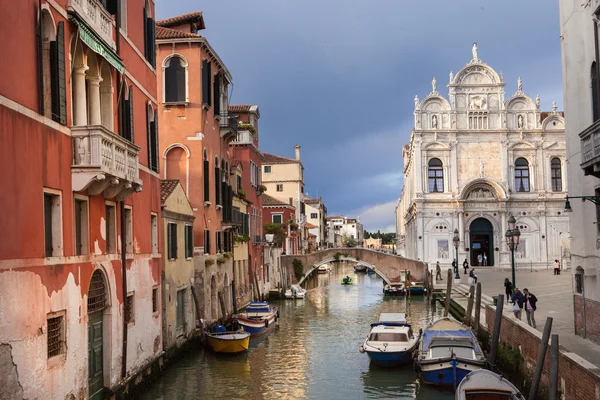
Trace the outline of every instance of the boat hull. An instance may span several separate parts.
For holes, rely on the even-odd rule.
[[[424,383],[428,384],[444,386],[453,386],[460,383],[470,372],[481,369],[483,366],[475,365],[471,365],[462,363],[456,366],[456,381],[455,378],[454,368],[450,361],[446,362],[438,363],[434,365],[421,365],[421,378]]]
[[[409,351],[392,352],[366,351],[372,364],[383,367],[394,367],[398,366],[407,365],[411,363],[413,359],[414,353],[414,349]]]
[[[383,292],[385,296],[404,296],[406,295],[406,291],[403,289],[401,290],[394,290],[396,291],[390,290],[384,290],[384,292]]]
[[[262,317],[260,319],[256,318],[246,318],[238,316],[236,319],[241,328],[246,332],[250,333],[251,337],[253,338],[267,333],[274,329],[274,328],[278,323],[276,313],[274,313],[268,316]]]
[[[220,353],[227,353],[231,354],[243,352],[248,350],[250,336],[246,336],[245,338],[241,339],[225,339],[211,336],[207,334],[207,343],[210,349],[215,352]]]
[[[425,288],[423,287],[411,287],[410,290],[410,294],[413,295],[424,295],[425,293]]]

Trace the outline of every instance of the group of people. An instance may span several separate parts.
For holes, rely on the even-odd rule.
[[[443,280],[441,274],[441,267],[439,261],[437,261],[436,264],[436,280]],[[475,284],[476,282],[477,284],[477,275],[476,277],[473,267],[469,273],[469,277],[473,279]],[[469,264],[466,258],[463,263],[464,274],[466,275],[469,268]],[[456,262],[456,260],[455,259],[452,263],[452,268],[453,266],[454,273],[458,274],[458,266]]]
[[[513,285],[508,278],[505,278],[504,285],[508,303],[512,303],[512,311],[517,319],[521,320],[522,310],[525,309],[528,324],[534,328],[537,328],[534,314],[537,308],[537,297],[526,288],[521,292],[516,286],[513,290]]]

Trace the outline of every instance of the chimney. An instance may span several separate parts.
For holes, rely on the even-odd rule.
[[[295,159],[298,161],[300,161],[300,150],[301,146],[296,144],[294,147],[295,151]]]
[[[292,206],[293,204],[293,198],[291,197],[289,197],[289,205]]]

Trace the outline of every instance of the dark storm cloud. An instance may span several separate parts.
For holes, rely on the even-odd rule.
[[[370,229],[384,229],[395,224],[390,204],[400,195],[402,166],[401,145],[409,142],[414,106],[413,99],[416,93],[422,100],[431,90],[431,78],[437,77],[439,91],[446,96],[449,71],[456,72],[471,60],[471,44],[478,41],[480,58],[498,72],[502,71],[507,82],[506,99],[515,93],[517,76],[523,77],[524,91],[532,97],[540,93],[543,109],[550,109],[552,99],[562,106],[562,96],[558,9],[557,1],[539,0],[428,0],[371,0],[367,1],[333,0],[275,0],[233,1],[159,0],[157,6],[158,19],[198,10],[203,10],[207,29],[203,32],[229,68],[234,78],[232,103],[257,103],[261,109],[260,132],[261,147],[264,151],[292,157],[295,143],[302,145],[302,159],[306,169],[306,189],[310,194],[323,196],[330,213],[363,213],[366,227]]]

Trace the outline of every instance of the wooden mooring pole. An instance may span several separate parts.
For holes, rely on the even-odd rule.
[[[496,308],[494,327],[491,346],[490,351],[489,362],[492,367],[495,367],[495,364],[499,340],[500,331],[502,319],[504,294],[499,294],[497,303]]]
[[[539,386],[541,379],[545,357],[551,332],[553,319],[552,317],[547,317],[543,333],[538,352],[538,357],[533,377],[530,391],[528,399],[531,400],[536,400]]]
[[[478,282],[476,286],[476,290],[475,309],[475,315],[474,328],[476,333],[478,333],[480,324],[481,299],[482,292],[481,283]]]
[[[552,334],[551,337],[550,360],[550,375],[549,396],[549,400],[558,400],[558,379],[559,357],[559,334]]]
[[[472,315],[474,299],[475,286],[471,285],[469,289],[469,295],[467,307],[467,311],[465,315],[465,318],[464,323],[469,326],[471,326],[472,319]]]
[[[447,317],[449,313],[451,295],[452,285],[452,272],[449,268],[448,270],[447,277],[447,288],[445,302],[444,314],[442,316]]]

